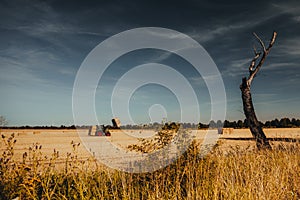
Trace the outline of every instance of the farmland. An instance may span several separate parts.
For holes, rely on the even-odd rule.
[[[60,153],[60,157],[57,161],[59,162],[64,160],[67,154],[73,151],[71,142],[78,143],[82,143],[82,142],[79,136],[87,138],[88,130],[61,130],[29,129],[3,129],[0,134],[8,136],[14,133],[17,141],[14,147],[14,151],[16,159],[21,159],[24,152],[28,150],[29,147],[35,144],[38,144],[42,146],[42,151],[44,155],[49,156],[53,153],[54,149]],[[221,150],[227,150],[233,147],[239,147],[244,148],[248,147],[255,148],[255,143],[249,130],[250,129],[224,129],[224,133],[220,138],[219,142]],[[100,137],[90,136],[91,140],[96,141],[107,140],[120,147],[125,148],[130,144],[136,143],[138,138],[145,138],[153,136],[156,132],[149,130],[125,130],[123,131],[113,131],[111,137],[99,136]],[[266,136],[273,140],[273,144],[277,144],[281,142],[288,141],[289,139],[300,140],[300,128],[285,128],[277,129],[275,128],[265,129]],[[92,155],[83,145],[78,145],[78,157],[82,159],[87,158]],[[206,133],[206,130],[198,130],[196,134],[196,140],[201,141]],[[2,152],[5,148],[2,142],[0,150]]]
[[[269,151],[257,151],[249,129],[225,129],[218,142],[218,147],[203,159],[198,160],[199,146],[196,142],[192,144],[189,150],[170,165],[153,172],[138,174],[123,172],[111,169],[93,160],[93,153],[85,148],[80,137],[85,137],[89,140],[100,142],[105,140],[110,142],[119,148],[126,148],[129,144],[138,143],[137,139],[131,136],[151,137],[155,131],[143,130],[126,130],[132,136],[116,131],[112,133],[112,137],[87,136],[88,130],[63,130],[11,129],[0,130],[4,138],[1,144],[1,176],[0,199],[10,199],[18,197],[22,199],[150,199],[279,199],[300,199],[299,179],[300,169],[300,129],[296,128],[289,129],[265,129],[266,136],[271,139],[273,150]],[[197,142],[201,143],[206,130],[193,131]],[[15,136],[9,140],[13,132]],[[25,158],[23,152],[27,152]],[[8,148],[10,144],[12,148]]]

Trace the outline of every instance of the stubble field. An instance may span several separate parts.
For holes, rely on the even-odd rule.
[[[36,144],[41,145],[41,150],[44,156],[50,156],[53,154],[54,150],[59,152],[59,159],[56,159],[58,163],[64,161],[68,153],[73,152],[73,146],[71,143],[81,144],[77,148],[78,159],[85,159],[93,155],[93,153],[83,145],[80,137],[89,138],[93,141],[99,142],[101,146],[101,141],[106,140],[118,147],[126,149],[128,145],[137,143],[137,138],[150,138],[156,133],[151,130],[135,130],[113,131],[111,136],[88,136],[88,130],[83,129],[81,130],[63,130],[27,129],[5,129],[1,130],[1,134],[8,137],[14,132],[17,141],[14,147],[15,159],[22,159],[23,153]],[[255,148],[255,143],[249,129],[224,129],[224,134],[221,135],[218,142],[220,150],[224,150],[225,151],[235,147],[242,148]],[[264,130],[267,137],[270,138],[272,144],[275,145],[285,143],[294,143],[300,140],[300,128],[270,128]],[[206,130],[191,130],[195,136],[195,139],[201,144],[203,138],[206,133]],[[2,140],[0,148],[0,153],[4,152],[5,148]]]
[[[91,142],[97,147],[105,141],[112,143],[114,147],[126,149],[129,144],[137,143],[137,139],[131,136],[152,137],[155,131],[143,130],[127,130],[131,137],[119,131],[112,132],[112,137],[94,136],[88,136],[88,130],[43,130],[29,129],[1,130],[2,139],[0,149],[0,199],[146,199],[290,199],[300,199],[300,128],[283,129],[263,129],[271,142],[273,150],[257,151],[249,129],[224,129],[224,134],[220,136],[216,148],[204,158],[199,158],[199,143],[202,143],[206,130],[192,130],[196,143],[192,143],[186,152],[171,164],[163,168],[153,172],[134,174],[111,169],[93,159],[93,151],[82,144],[82,140]],[[109,150],[102,146],[103,151],[110,155]]]

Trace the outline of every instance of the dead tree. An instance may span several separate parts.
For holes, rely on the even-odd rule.
[[[251,93],[250,89],[252,81],[259,71],[263,64],[273,45],[275,41],[277,35],[278,34],[274,31],[271,39],[267,48],[266,47],[263,41],[254,33],[253,33],[256,38],[261,46],[262,52],[256,50],[255,46],[254,49],[254,56],[249,67],[249,74],[248,78],[243,76],[242,81],[240,87],[242,95],[243,105],[244,114],[245,114],[248,124],[252,134],[256,141],[256,145],[258,149],[271,149],[271,146],[265,134],[264,133],[262,128],[256,116],[252,100]]]

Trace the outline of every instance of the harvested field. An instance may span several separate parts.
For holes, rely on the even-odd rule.
[[[67,154],[73,151],[73,148],[70,142],[78,143],[82,143],[79,135],[92,141],[100,141],[107,140],[113,144],[121,148],[126,148],[128,145],[137,143],[139,138],[150,138],[156,133],[151,130],[126,130],[122,131],[118,130],[112,131],[112,135],[110,137],[100,136],[87,136],[88,130],[65,130],[48,130],[42,129],[38,130],[34,129],[1,129],[1,134],[8,136],[15,132],[15,138],[17,141],[14,148],[15,158],[21,159],[24,152],[28,150],[29,147],[37,143],[42,146],[43,155],[50,157],[53,153],[54,149],[59,152],[59,157],[58,162],[62,161],[66,158]],[[249,130],[250,129],[225,129],[224,134],[220,136],[219,142],[221,150],[227,150],[233,147],[246,148],[251,147],[249,148],[255,147],[255,143]],[[296,142],[300,140],[300,128],[271,128],[264,130],[268,138],[270,138],[272,144],[275,145],[281,142]],[[78,145],[78,157],[81,159],[89,158],[92,154],[82,145]],[[193,130],[192,132],[195,137],[195,139],[201,142],[207,130]],[[1,154],[6,146],[1,141],[0,152]]]
[[[118,148],[123,148],[127,145],[137,142],[136,138],[124,134],[119,131],[113,132],[111,137],[99,136],[88,136],[88,130],[81,130],[77,133],[73,130],[3,130],[1,134],[6,137],[1,143],[0,150],[2,155],[1,160],[0,199],[244,199],[300,199],[299,181],[300,165],[299,149],[300,129],[265,129],[267,136],[272,139],[273,151],[253,151],[248,149],[256,146],[248,129],[235,129],[230,133],[221,135],[218,144],[219,150],[207,155],[205,159],[199,159],[199,146],[195,143],[191,145],[188,151],[168,165],[155,171],[150,171],[146,173],[129,173],[111,169],[96,162],[91,157],[89,151],[82,145],[82,141],[86,141],[107,154],[108,158],[114,158],[118,162],[125,158],[108,148],[111,143]],[[206,130],[192,130],[196,140],[202,141]],[[27,158],[26,162],[21,162],[24,151],[32,153]],[[151,166],[155,160],[160,161],[160,157],[156,156],[149,162],[144,164]],[[140,136],[144,132],[141,130],[129,132]],[[15,133],[15,138],[9,139],[11,133]],[[39,156],[49,156],[41,161]],[[153,132],[147,131],[148,136],[151,136]],[[33,146],[33,150],[29,151],[29,146]],[[281,144],[280,149],[274,146]],[[11,144],[13,148],[6,149]],[[59,154],[59,157],[51,156]]]
[[[249,129],[232,129],[231,133],[227,134],[223,134],[220,139],[219,142],[221,146],[221,149],[226,150],[236,147],[243,148],[251,148],[255,147],[255,142],[253,138]],[[300,142],[300,128],[266,128],[268,129],[264,129],[264,131],[266,135],[269,139],[272,145],[277,145],[283,142],[283,143],[290,142]]]

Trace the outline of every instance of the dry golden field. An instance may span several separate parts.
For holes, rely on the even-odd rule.
[[[93,141],[106,140],[119,147],[126,148],[128,145],[137,143],[137,138],[147,138],[153,136],[156,132],[149,130],[126,130],[126,133],[118,131],[112,131],[112,135],[110,137],[100,136],[87,136],[89,130],[68,130],[24,129],[3,129],[0,133],[8,137],[13,133],[15,133],[15,138],[17,141],[14,147],[15,158],[21,159],[24,152],[31,146],[38,144],[42,146],[41,150],[44,155],[49,157],[54,153],[54,149],[59,152],[59,157],[56,162],[63,162],[68,154],[73,151],[71,142],[82,144],[78,146],[78,155],[79,159],[85,159],[93,155],[83,146],[79,136],[86,137]],[[246,148],[255,148],[255,143],[249,129],[224,129],[224,134],[220,136],[218,143],[220,145],[220,149],[225,151],[233,147]],[[268,138],[270,138],[273,145],[280,143],[300,141],[300,128],[271,128],[264,130]],[[201,142],[207,131],[203,130],[193,130],[193,134],[195,134],[195,139]],[[2,141],[0,147],[0,155],[6,149]]]
[[[273,150],[255,150],[255,144],[248,129],[225,129],[218,142],[217,148],[203,159],[198,157],[200,152],[199,144],[193,143],[184,154],[170,164],[157,170],[146,173],[129,173],[105,167],[94,160],[89,151],[94,152],[84,147],[82,141],[88,142],[94,148],[106,152],[107,158],[114,157],[116,161],[124,159],[117,156],[119,151],[110,151],[107,144],[114,144],[116,148],[124,148],[139,141],[133,136],[144,137],[152,137],[155,131],[137,130],[133,131],[127,130],[128,135],[119,131],[113,131],[111,137],[93,136],[88,136],[88,130],[79,130],[79,132],[72,130],[1,130],[2,140],[0,144],[0,200],[5,199],[120,199],[218,199],[300,199],[300,141],[300,129],[294,128],[292,129],[265,129],[266,136],[271,139]],[[191,134],[195,136],[195,140],[201,143],[206,132],[205,130],[191,130]],[[160,160],[159,156],[152,159]],[[27,153],[24,160],[24,151]],[[10,136],[14,132],[14,137]]]

